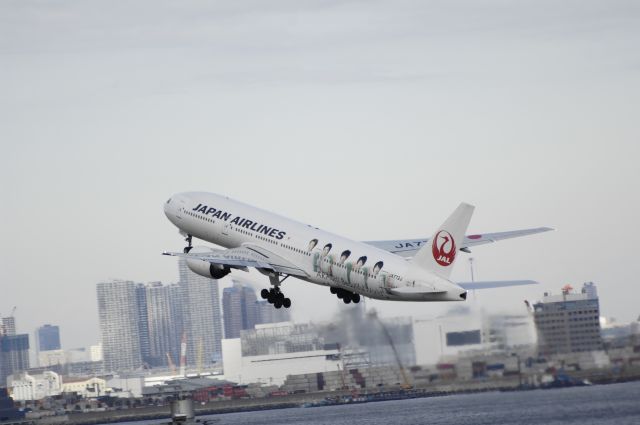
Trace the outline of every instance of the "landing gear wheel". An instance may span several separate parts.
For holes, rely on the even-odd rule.
[[[338,288],[336,296],[340,299],[341,299],[345,298],[345,294],[343,290],[339,289]]]
[[[359,303],[361,298],[359,294],[353,294],[352,298],[352,302],[356,304]]]
[[[283,281],[289,277],[289,275],[285,276],[284,278],[280,279],[280,273],[264,273],[269,276],[270,282],[273,287],[267,291],[266,289],[261,290],[261,295],[264,299],[266,297],[269,303],[273,304],[276,309],[285,308],[289,308],[291,305],[291,300],[285,297],[285,294],[281,291],[280,286]]]
[[[332,294],[336,294],[338,292],[338,288],[334,287],[330,287],[330,291]]]
[[[351,303],[351,299],[350,297],[346,297],[346,295],[343,299],[343,301],[345,304],[349,304]]]

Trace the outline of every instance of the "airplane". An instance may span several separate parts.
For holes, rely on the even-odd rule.
[[[282,284],[289,276],[326,287],[346,304],[360,302],[361,296],[381,300],[408,301],[465,301],[469,290],[537,284],[529,280],[471,282],[452,282],[449,277],[460,251],[469,253],[471,247],[511,238],[554,230],[546,227],[494,233],[464,235],[475,207],[462,202],[430,238],[374,241],[357,241],[316,228],[217,194],[202,192],[186,192],[173,195],[164,203],[164,213],[186,239],[187,245],[182,252],[164,252],[163,255],[183,257],[193,273],[213,279],[221,279],[234,270],[248,271],[252,267],[267,276],[272,287],[261,291],[260,295],[276,308],[290,308],[291,301],[280,288]],[[192,245],[193,237],[227,249]]]

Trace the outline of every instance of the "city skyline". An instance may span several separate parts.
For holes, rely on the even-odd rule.
[[[166,352],[170,350],[170,356],[175,365],[180,358],[179,347],[183,331],[182,322],[182,309],[177,305],[184,292],[179,283],[165,283],[158,281],[142,282],[120,279],[114,279],[96,283],[96,289],[106,284],[124,283],[134,289],[135,309],[137,316],[148,315],[148,322],[142,325],[138,319],[137,325],[140,344],[140,351],[142,358],[156,360],[152,366],[166,366]],[[12,316],[0,317],[0,336],[4,333],[8,335],[23,334],[28,335],[34,360],[38,363],[38,352],[43,351],[70,351],[90,349],[100,343],[100,328],[96,334],[96,339],[80,345],[61,344],[63,329],[57,324],[45,323],[38,326],[30,332],[23,326],[16,325],[16,315]],[[248,281],[240,279],[229,280],[229,286],[223,289],[231,289],[235,284],[252,291],[256,303],[252,325],[290,320],[289,310],[278,310],[264,300],[257,300],[259,289]],[[225,324],[223,309],[223,293],[219,294],[221,326]],[[46,350],[41,348],[39,338],[47,338]],[[100,317],[99,301],[95,313],[96,317]],[[188,269],[183,266],[182,272],[192,274]],[[104,290],[99,290],[99,298]],[[201,282],[208,282],[203,277]],[[141,296],[144,300],[141,306]],[[146,331],[146,336],[142,335]],[[202,278],[194,274],[198,278]]]
[[[13,333],[23,334],[27,334],[32,338],[31,347],[34,351],[36,362],[37,364],[37,331],[44,326],[51,326],[44,322],[53,322],[50,320],[45,319],[43,323],[30,330],[26,327],[15,324],[15,316],[9,316],[2,319],[10,321],[6,324],[10,326]],[[256,281],[254,276],[242,276],[242,280],[234,276],[217,280],[220,288],[228,289],[233,288],[236,283],[246,287],[250,287],[257,293],[261,287],[260,276]],[[270,304],[263,300],[257,300],[259,305],[257,314],[267,317],[262,323],[270,323],[274,321],[274,317],[283,317],[281,313],[287,313],[285,316],[291,318],[292,314],[289,310],[283,311],[277,310]],[[179,288],[180,279],[175,283],[165,283],[158,281],[141,282],[127,281],[135,286],[133,287],[138,290],[155,286],[160,286],[163,288],[177,288],[172,290],[182,293],[183,289]],[[557,295],[562,293],[566,284],[543,290],[539,284],[533,287],[541,290],[537,297],[527,298],[527,302],[534,303],[542,300],[548,295]],[[86,340],[79,344],[72,345],[68,344],[61,348],[66,350],[81,349],[85,349],[100,343],[100,334],[99,323],[95,323],[97,328],[94,340]],[[640,319],[640,312],[637,317],[621,320],[614,314],[603,311],[601,317],[621,322],[631,322]],[[202,282],[213,281],[212,279],[207,279],[190,272],[186,266],[178,263],[178,269],[183,268],[182,273],[188,273]],[[189,365],[194,367],[196,354],[198,349],[197,345],[190,345]],[[432,312],[426,312],[421,315],[410,314],[410,316],[422,319],[430,317],[435,317],[439,315]],[[218,293],[219,309],[222,313],[223,297],[223,291],[216,289],[214,292]],[[470,301],[473,302],[472,308],[478,307],[477,302],[473,298],[477,296],[474,290],[470,295]],[[213,332],[214,336],[221,332],[222,337],[226,337],[222,329],[224,322],[222,319],[218,325],[221,327],[220,332]],[[345,308],[340,303],[336,303],[335,313],[337,314]],[[173,361],[177,362],[179,359],[179,355],[177,351],[171,355]],[[576,289],[579,285],[593,283],[589,281],[573,283]],[[53,325],[58,328],[58,337],[62,340],[63,329],[61,332],[59,325]],[[507,308],[492,310],[495,312],[515,311]],[[125,281],[122,279],[112,279],[104,282],[114,282]],[[95,313],[96,318],[100,315],[97,307]],[[368,302],[373,304],[376,300],[368,300]],[[141,354],[145,350],[141,348]],[[452,310],[456,310],[455,305]],[[139,310],[140,306],[135,307]],[[147,352],[151,349],[148,347]]]
[[[229,319],[229,324],[239,329],[238,335],[226,335],[231,338],[222,344],[225,361],[230,364],[231,374],[238,373],[238,366],[245,363],[235,355],[248,356],[266,354],[287,354],[282,350],[305,351],[313,345],[322,350],[335,350],[341,347],[346,356],[345,364],[396,364],[399,351],[404,365],[432,365],[464,350],[471,352],[481,347],[510,351],[510,346],[535,350],[543,357],[575,353],[588,354],[585,361],[607,361],[603,355],[616,355],[621,340],[605,347],[604,341],[622,337],[638,327],[638,322],[626,324],[605,324],[601,330],[597,286],[592,282],[585,282],[577,292],[568,284],[559,295],[544,294],[542,302],[527,306],[527,310],[518,314],[494,315],[477,306],[452,310],[449,315],[427,320],[416,320],[406,316],[375,320],[375,313],[358,305],[358,309],[344,309],[334,321],[322,323],[258,323],[262,305],[267,303],[256,300],[254,288],[236,281],[233,287],[226,289],[224,308],[232,315],[246,316]],[[160,325],[164,328],[162,339],[177,344],[175,331],[166,327],[167,316],[153,310],[162,310],[172,316],[172,302],[183,303],[182,294],[172,300],[177,285],[163,285],[159,282],[141,284],[128,281],[113,281],[96,284],[104,342],[104,361],[98,361],[92,348],[89,360],[84,352],[78,357],[70,350],[41,351],[40,363],[29,371],[35,375],[52,371],[65,376],[84,376],[114,372],[153,374],[150,368],[160,368],[154,373],[167,374],[168,365],[164,362],[154,363],[142,347],[146,340],[152,348],[158,341],[152,330]],[[13,379],[23,379],[20,373],[29,367],[29,333],[1,336],[0,375],[13,375]],[[186,365],[188,371],[201,371],[220,370],[220,364],[190,364]],[[15,329],[15,317],[2,318],[3,331]],[[161,348],[168,357],[172,348],[170,342]],[[146,335],[140,320],[142,316],[148,317]],[[251,369],[253,374],[237,376],[264,376],[260,371]],[[287,336],[287,329],[308,330],[300,332]],[[40,328],[49,332],[58,326],[47,325]],[[271,307],[270,312],[289,313],[286,309],[276,310]],[[537,338],[529,333],[530,328],[536,328]],[[393,350],[389,344],[392,339],[398,350]],[[174,374],[178,371],[175,362],[171,367]],[[256,326],[251,326],[246,320],[254,320]],[[278,375],[281,381],[286,375]]]
[[[105,304],[99,300],[105,297],[104,286],[126,285],[118,289],[109,297],[124,300],[131,294],[135,294],[128,307],[120,303],[112,303],[118,313],[112,316],[122,322],[113,329],[121,329],[124,322],[137,335],[140,357],[140,365],[146,363],[152,367],[168,367],[167,354],[171,357],[173,365],[177,367],[180,360],[180,345],[184,322],[181,316],[183,310],[175,305],[182,303],[183,291],[178,284],[172,283],[164,284],[158,281],[144,283],[116,279],[96,284],[99,304]],[[238,338],[240,329],[253,329],[255,325],[283,322],[292,320],[288,309],[276,309],[266,301],[258,299],[258,289],[245,280],[231,280],[231,286],[225,287],[220,296],[220,307],[219,326],[224,329],[222,338]],[[74,359],[75,352],[89,350],[91,359],[97,355],[92,351],[99,347],[102,356],[102,342],[98,340],[83,346],[63,346],[60,342],[60,326],[48,324],[37,327],[31,335],[16,325],[16,316],[0,317],[0,335],[20,335],[29,347],[29,357],[32,358],[31,364],[37,366],[39,361],[38,354],[43,351],[54,356],[66,357],[66,362],[86,361],[86,354],[81,354],[82,360]],[[575,299],[586,296],[598,300],[598,292],[594,282],[585,282],[575,287],[567,284],[556,292],[543,292],[534,305],[527,301],[525,312],[534,307],[550,300]],[[488,313],[482,306],[474,303],[466,308],[453,308],[446,315],[417,317],[402,315],[390,319],[412,317],[420,322],[426,320],[440,320],[448,315],[475,314],[481,311]],[[38,338],[41,330],[49,331],[47,337],[53,337],[59,345],[49,350],[40,350]],[[640,321],[640,317],[629,322],[619,321],[604,312],[599,312],[597,323],[601,322],[613,326]],[[365,304],[359,304],[357,309],[352,309],[343,305],[338,314],[365,315]],[[241,306],[247,300],[253,300],[255,305],[248,311],[245,305],[240,312],[225,313],[227,306],[233,309]],[[146,335],[143,335],[139,318],[144,315],[148,318]],[[227,295],[241,291],[240,299],[235,295],[232,301],[224,301]],[[140,309],[140,296],[144,292],[145,310]],[[197,361],[193,358],[186,363],[190,367],[197,366]],[[231,326],[233,335],[227,335],[227,326]],[[105,314],[98,309],[95,315],[100,316]],[[137,317],[129,323],[126,317]],[[199,347],[193,345],[194,356]],[[231,324],[227,325],[227,317],[231,317]],[[145,338],[148,345],[145,358]],[[308,322],[294,322],[299,325]],[[55,330],[55,336],[49,333]]]
[[[373,3],[278,0],[271,8],[259,2],[174,6],[143,0],[126,9],[101,0],[87,4],[63,0],[45,7],[26,2],[0,3],[0,169],[1,225],[0,315],[8,315],[16,305],[20,329],[30,334],[43,323],[59,324],[65,347],[95,344],[98,333],[94,284],[114,277],[137,282],[179,282],[175,261],[159,254],[183,247],[183,239],[162,213],[162,204],[171,194],[195,189],[219,193],[357,240],[427,237],[461,200],[477,206],[469,230],[473,233],[542,226],[554,227],[555,232],[473,249],[477,280],[535,279],[539,287],[492,290],[468,299],[492,311],[523,308],[523,300],[537,301],[545,291],[558,292],[565,283],[597,282],[602,313],[624,322],[638,318],[640,264],[633,259],[640,207],[636,111],[640,109],[639,9],[631,3],[588,0],[580,5],[547,1],[437,3],[409,0]],[[328,290],[291,279],[282,286],[293,301],[292,317],[298,321],[328,319],[342,308]],[[381,315],[440,315],[453,306],[370,302]],[[466,253],[454,270],[454,280],[470,279]],[[259,287],[269,286],[264,275],[233,271]]]

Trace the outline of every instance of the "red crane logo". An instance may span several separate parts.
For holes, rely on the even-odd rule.
[[[456,254],[456,247],[455,242],[451,234],[445,230],[441,230],[435,236],[432,243],[432,251],[435,261],[442,266],[450,266],[454,261]]]

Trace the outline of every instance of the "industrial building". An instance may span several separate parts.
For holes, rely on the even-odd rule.
[[[444,358],[453,358],[467,352],[484,352],[488,353],[512,350],[517,347],[530,346],[536,342],[536,334],[533,319],[529,311],[522,307],[522,313],[498,314],[488,314],[472,308],[456,309],[443,316],[426,318],[415,318],[413,324],[416,358],[416,365],[435,365]]]
[[[595,285],[591,282],[584,284],[580,293],[572,293],[572,287],[568,285],[564,287],[561,294],[553,295],[546,293],[542,301],[533,305],[535,322],[538,334],[538,349],[540,354],[546,356],[565,353],[577,353],[603,350],[603,345],[600,330],[600,315],[599,302]]]
[[[288,375],[282,387],[283,390],[292,393],[305,392],[332,391],[346,389],[365,389],[374,390],[384,387],[397,387],[404,386],[406,387],[414,385],[414,377],[408,368],[402,370],[396,366],[371,366],[356,368],[343,368],[339,366],[335,369],[322,372],[298,374],[294,374]]]
[[[257,325],[255,329],[242,331],[240,338],[223,340],[224,379],[242,384],[246,384],[258,382],[273,385],[282,385],[288,375],[295,374],[336,370],[340,364],[339,350],[334,346],[330,348],[325,346],[324,341],[310,324],[295,324],[286,322],[282,323]]]
[[[281,385],[287,380],[287,376],[323,373],[329,373],[328,378],[335,371],[393,365],[395,368],[400,364],[409,366],[416,364],[411,318],[398,318],[379,320],[372,316],[362,317],[362,310],[348,312],[354,320],[344,320],[339,316],[340,327],[332,323],[316,324],[296,324],[289,322],[269,324],[257,324],[254,329],[241,330],[239,338],[223,340],[224,378],[242,384],[258,382],[273,385]],[[327,380],[327,386],[334,385]],[[352,379],[360,379],[356,374]]]
[[[45,371],[39,374],[32,374],[25,372],[19,372],[10,376],[7,381],[7,387],[10,389],[13,399],[18,401],[33,400],[39,400],[48,397],[59,395],[62,391],[62,380],[60,375],[52,371]]]
[[[63,393],[74,393],[83,398],[98,397],[96,396],[105,395],[106,387],[106,380],[96,377],[65,377],[53,371],[44,371],[40,373],[35,373],[19,372],[8,377],[8,387],[11,392],[13,399],[19,401],[34,400],[38,400],[59,395]]]

